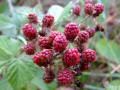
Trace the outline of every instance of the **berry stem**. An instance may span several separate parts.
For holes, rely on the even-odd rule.
[[[7,0],[8,5],[10,10],[11,15],[13,16],[14,10],[12,3],[12,0]]]

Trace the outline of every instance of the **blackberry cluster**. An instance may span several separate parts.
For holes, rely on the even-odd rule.
[[[54,16],[50,15],[51,14],[46,14],[41,21],[42,22],[41,27],[43,28],[38,33],[36,25],[39,24],[37,15],[31,13],[28,16],[29,23],[25,24],[22,29],[24,37],[25,37],[28,43],[25,45],[23,49],[24,51],[27,55],[31,55],[32,58],[34,63],[40,67],[43,67],[45,71],[43,79],[46,82],[44,83],[49,83],[53,81],[55,77],[57,78],[59,86],[60,85],[65,85],[76,84],[76,86],[80,86],[77,79],[75,78],[79,75],[82,75],[82,72],[89,69],[91,65],[91,63],[96,61],[96,54],[95,50],[90,49],[87,47],[87,43],[90,38],[94,36],[96,32],[101,31],[103,31],[103,29],[100,25],[96,25],[96,27],[92,27],[92,28],[86,26],[88,25],[82,25],[84,24],[79,25],[76,23],[71,22],[66,24],[64,28],[64,32],[54,31],[52,30],[55,25],[54,24]],[[96,4],[92,3],[92,0],[86,0],[85,5],[84,12],[86,15],[90,15],[95,16],[94,18],[98,16],[103,12],[104,8],[103,4],[99,3]],[[81,8],[79,5],[77,5],[72,8],[73,10],[72,14],[71,15],[75,14],[76,16],[80,16]],[[70,48],[71,43],[74,47]],[[59,58],[60,62],[57,61]],[[56,65],[58,65],[57,67],[56,69]],[[62,62],[62,66],[61,64]]]

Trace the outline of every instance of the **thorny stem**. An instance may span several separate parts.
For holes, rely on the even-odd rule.
[[[86,16],[83,20],[80,21],[80,24],[87,20],[90,16]]]

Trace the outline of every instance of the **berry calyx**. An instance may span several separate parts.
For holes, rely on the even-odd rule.
[[[48,27],[48,28],[52,26],[54,22],[54,17],[52,15],[48,14],[46,14],[43,18],[42,23],[43,28],[44,27]]]
[[[65,26],[64,33],[65,35],[68,40],[73,41],[75,37],[76,37],[80,30],[79,29],[78,25],[75,23],[69,23]]]
[[[62,85],[67,85],[72,84],[72,83],[74,80],[74,76],[73,72],[67,69],[62,69],[64,70],[60,70],[58,73],[57,78],[59,84]]]
[[[95,51],[90,49],[86,49],[86,50],[82,52],[82,58],[83,62],[89,63],[87,62],[92,62],[96,61],[96,52]]]
[[[81,55],[76,48],[72,48],[74,49],[69,49],[64,53],[63,60],[64,64],[68,66],[74,66],[80,63],[80,57]]]
[[[80,5],[75,5],[73,8],[73,14],[77,15],[78,17],[80,15],[81,9]]]
[[[53,47],[56,52],[63,52],[66,48],[68,44],[68,42],[65,36],[63,35],[58,35],[58,37],[57,35],[53,41]]]
[[[26,38],[30,40],[35,39],[37,36],[37,30],[31,25],[33,24],[25,24],[22,29],[23,29],[23,33]]]

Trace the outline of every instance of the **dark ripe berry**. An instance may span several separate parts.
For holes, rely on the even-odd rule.
[[[31,25],[33,24],[25,24],[22,29],[23,29],[23,33],[26,38],[30,40],[35,39],[37,36],[37,30]]]
[[[68,40],[73,41],[75,37],[76,37],[80,30],[79,29],[78,25],[75,23],[69,23],[65,26],[64,33],[65,35]]]
[[[104,32],[104,27],[102,25],[98,24],[97,26],[96,24],[95,30],[98,31]]]
[[[79,81],[81,80],[75,80],[75,85],[80,88],[83,88],[84,86],[84,84]]]
[[[73,14],[77,15],[78,17],[80,15],[81,9],[80,5],[75,5],[73,8]]]
[[[49,36],[50,41],[53,42],[54,38],[59,35],[61,35],[61,33],[57,31],[51,31],[50,35]]]
[[[53,25],[54,21],[54,17],[52,15],[48,14],[46,14],[43,18],[42,22],[42,26],[45,27],[51,27]]]
[[[37,33],[41,36],[45,36],[46,34],[47,33],[43,30],[42,30]]]
[[[28,18],[30,23],[37,24],[38,22],[38,18],[36,14],[34,13],[30,13],[29,15],[28,13]]]
[[[84,10],[86,15],[92,15],[94,10],[94,8],[93,4],[89,3],[86,3],[85,6]]]
[[[53,46],[55,51],[57,52],[61,52],[65,50],[68,44],[68,42],[65,36],[63,35],[58,35],[58,37],[57,35],[53,41]]]
[[[74,49],[69,49],[64,53],[63,60],[64,64],[68,66],[74,66],[80,63],[80,57],[81,55],[76,48],[72,48]]]
[[[54,72],[50,69],[46,69],[45,72],[44,77],[43,75],[43,79],[45,83],[50,83],[54,80],[55,76]]]
[[[78,42],[83,43],[87,42],[89,38],[89,33],[85,31],[80,31],[77,36]]]
[[[44,49],[42,48],[49,49],[50,49],[52,45],[49,39],[49,37],[40,37],[38,40],[38,44],[40,47],[40,48]]]
[[[89,34],[89,38],[93,37],[95,35],[96,31],[94,28],[87,28],[86,30]]]
[[[89,69],[91,66],[91,64],[89,63],[82,63],[80,67],[80,70],[83,71],[89,70]]]
[[[35,45],[32,43],[27,43],[29,44],[25,45],[23,49],[26,54],[29,55],[33,55],[35,52]]]
[[[72,84],[74,80],[74,76],[73,72],[67,69],[62,69],[64,70],[60,70],[58,73],[57,78],[59,84],[62,85],[67,85]]]
[[[36,53],[33,57],[34,63],[40,66],[44,66],[45,64],[45,66],[51,62],[53,55],[53,51],[49,49],[44,49],[43,51],[39,52]]]
[[[95,3],[93,16],[95,17],[100,15],[104,10],[104,5],[101,3],[97,3],[96,5]]]
[[[80,67],[76,67],[74,68],[75,76],[79,76],[83,74],[82,73],[80,69]]]
[[[96,52],[95,51],[90,49],[86,49],[86,50],[82,52],[82,58],[83,62],[89,63],[87,62],[92,62],[96,61]]]

